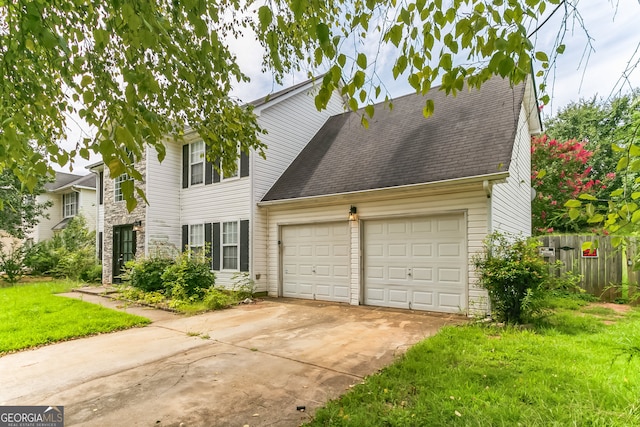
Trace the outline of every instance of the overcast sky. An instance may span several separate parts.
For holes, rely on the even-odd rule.
[[[582,98],[589,99],[595,96],[604,99],[640,86],[640,67],[628,67],[640,62],[640,51],[636,50],[640,42],[640,0],[581,0],[578,8],[591,41],[589,47],[587,35],[579,22],[569,22],[563,42],[566,46],[565,54],[559,56],[547,83],[552,102],[543,108],[543,118],[556,114],[559,109]],[[261,62],[262,50],[250,36],[243,40],[235,40],[231,43],[242,69],[251,79],[251,83],[238,85],[232,93],[245,103],[280,89],[269,74],[261,73]],[[534,41],[537,50],[549,51],[552,47],[561,24],[562,14],[559,10],[536,34]],[[384,81],[393,98],[412,92],[412,88],[402,80],[393,82],[390,78]],[[285,77],[284,86],[290,86],[306,79],[305,73]],[[79,159],[74,168],[74,173],[87,173],[83,166],[100,159],[93,156],[89,163]]]

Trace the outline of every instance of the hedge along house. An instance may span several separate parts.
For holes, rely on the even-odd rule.
[[[247,272],[255,282],[257,291],[266,291],[266,219],[263,212],[257,210],[257,203],[331,115],[344,111],[341,99],[336,93],[325,111],[319,112],[315,109],[314,96],[316,88],[312,79],[252,102],[260,126],[269,132],[260,138],[266,145],[266,160],[254,152],[240,156],[235,174],[228,176],[219,173],[205,157],[205,145],[195,132],[186,133],[183,143],[166,142],[166,156],[161,164],[157,159],[157,152],[148,146],[136,168],[145,177],[142,184],[149,204],[138,199],[138,205],[132,212],[128,212],[120,189],[126,175],[112,180],[102,162],[89,167],[96,175],[99,191],[98,196],[98,251],[103,262],[103,283],[117,282],[123,271],[125,262],[133,258],[168,253],[175,254],[185,248],[198,252],[209,246],[211,253],[211,268],[216,274],[216,285],[227,286],[233,284],[233,276],[239,272]]]
[[[486,291],[477,287],[472,266],[472,255],[482,250],[483,239],[495,229],[529,235],[531,230],[530,137],[542,130],[532,79],[514,87],[506,80],[494,78],[477,90],[463,90],[455,97],[446,95],[435,87],[426,97],[413,94],[393,100],[393,109],[378,104],[367,130],[360,125],[360,112],[335,115],[324,125],[258,204],[268,219],[267,256],[267,286],[269,295],[454,313],[481,313],[489,310]],[[427,120],[421,115],[427,97],[435,100],[435,113]]]

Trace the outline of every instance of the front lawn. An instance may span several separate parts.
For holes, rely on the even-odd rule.
[[[561,426],[621,426],[640,425],[640,310],[634,309],[623,315],[603,307],[581,307],[559,303],[553,314],[529,329],[481,325],[450,327],[410,349],[402,359],[354,388],[347,394],[318,411],[311,426]]]
[[[75,282],[55,280],[38,282],[23,283],[7,288],[0,288],[0,356],[4,353],[79,337],[129,328],[149,324],[149,319],[112,310],[98,305],[54,295],[56,293],[67,292],[73,287],[79,285]]]

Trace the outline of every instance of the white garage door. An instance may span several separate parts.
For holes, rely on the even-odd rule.
[[[283,259],[282,265],[283,271],[283,297],[290,297],[331,301],[349,302],[349,231],[347,222],[339,223],[315,224],[282,226],[281,240]]]
[[[365,304],[370,305],[456,313],[466,308],[467,259],[465,222],[462,213],[445,216],[393,219],[369,221],[364,222],[364,274]]]

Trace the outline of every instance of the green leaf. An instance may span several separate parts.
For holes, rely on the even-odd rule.
[[[581,249],[583,252],[587,250],[593,249],[597,249],[597,247],[594,242],[586,241],[588,242],[583,242],[581,246]]]
[[[617,197],[623,194],[624,192],[625,191],[621,188],[619,189],[617,189],[610,193],[610,196],[613,197]]]
[[[582,206],[582,203],[578,200],[573,199],[567,201],[564,206],[570,208],[578,208]]]
[[[433,114],[435,107],[434,101],[432,99],[428,99],[425,104],[425,106],[423,109],[423,117],[428,118]]]
[[[565,50],[566,46],[564,44],[560,44],[556,49],[556,52],[559,54],[563,54]]]
[[[597,199],[597,198],[589,194],[583,193],[585,194],[580,194],[579,199],[585,200],[596,201]]]
[[[640,192],[634,192],[631,194],[631,198],[634,200],[638,200],[636,199],[640,198]]]
[[[258,10],[258,16],[261,28],[262,31],[266,31],[268,29],[272,22],[273,16],[271,9],[267,6],[262,5]]]
[[[570,208],[568,213],[571,220],[575,220],[579,218],[580,214],[580,212],[578,209],[572,208]]]
[[[548,57],[546,53],[542,51],[537,51],[535,54],[535,58],[540,61],[544,62],[548,62],[549,61]]]
[[[631,219],[631,222],[635,224],[639,222],[640,220],[640,210],[635,210],[637,211],[633,212]]]
[[[640,147],[632,144],[632,145],[629,146],[629,155],[633,157],[637,157],[640,156]]]
[[[611,238],[611,242],[613,247],[618,247],[622,244],[623,240],[623,238],[618,236],[615,236]]]
[[[357,57],[357,61],[356,62],[359,67],[363,69],[366,69],[367,67],[367,56],[363,53],[359,53]]]
[[[321,45],[325,44],[330,42],[330,32],[329,28],[326,24],[322,23],[320,23],[316,25],[316,32],[317,38]]]
[[[365,107],[365,113],[371,118],[373,118],[375,110],[375,107],[372,105],[370,104]]]
[[[546,174],[547,174],[545,170],[541,170],[537,173],[536,178],[539,179],[540,179],[546,176]]]
[[[599,223],[604,221],[604,216],[600,214],[595,214],[586,221],[590,224],[592,224]]]
[[[629,158],[625,156],[625,157],[620,158],[620,159],[617,164],[616,169],[618,172],[627,168],[629,162]]]

